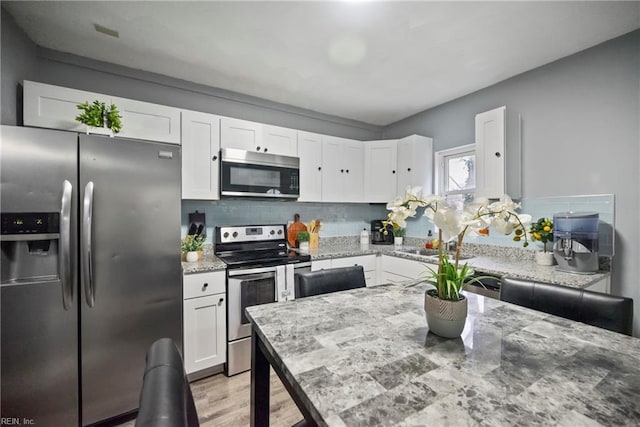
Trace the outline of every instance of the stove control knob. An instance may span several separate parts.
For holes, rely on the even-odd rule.
[[[277,234],[280,235],[282,234],[282,230],[278,230]]]
[[[228,232],[224,232],[223,236],[224,238],[228,238],[229,237],[229,233]]]
[[[270,235],[274,235],[275,233],[274,229],[273,231],[272,229],[270,232]]]
[[[237,232],[233,232],[232,237],[235,238],[239,235],[238,234]]]

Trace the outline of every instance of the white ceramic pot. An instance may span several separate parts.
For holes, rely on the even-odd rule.
[[[308,241],[306,242],[299,242],[299,249],[300,253],[305,254],[307,254],[309,251],[309,243]]]
[[[189,262],[194,262],[198,261],[198,252],[194,251],[188,251],[186,255],[186,261]]]
[[[403,244],[403,237],[394,237],[394,246],[399,247],[401,247]]]
[[[554,264],[554,257],[553,252],[544,252],[540,251],[535,253],[535,260],[538,265],[545,266],[553,266]]]

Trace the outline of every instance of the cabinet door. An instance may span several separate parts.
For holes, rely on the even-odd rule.
[[[226,362],[226,301],[225,294],[217,294],[215,295],[184,300],[184,355],[185,369],[188,374],[218,365]]]
[[[396,194],[402,196],[405,192],[408,186],[414,187],[419,186],[423,188],[423,194],[428,194],[433,193],[433,139],[418,135],[412,135],[398,140],[398,161],[397,159],[398,168],[397,189]]]
[[[369,141],[364,144],[364,201],[369,202],[388,202],[394,199],[396,195],[397,183],[397,140],[381,140],[379,141]]]
[[[476,197],[499,198],[506,192],[505,185],[505,115],[506,107],[505,106],[476,115],[475,120],[476,154]]]
[[[348,202],[359,202],[363,201],[364,195],[364,147],[362,141],[347,140],[343,147],[343,157],[345,165],[345,170],[344,179],[342,185],[342,200]]]
[[[74,120],[80,112],[75,105],[86,102],[91,103],[95,100],[106,103],[111,103],[111,96],[67,88],[29,81],[24,81],[23,94],[23,120],[25,126],[41,127],[82,132],[86,130],[86,126]]]
[[[313,202],[322,202],[322,135],[305,132],[298,132],[298,155],[300,159],[300,195],[298,201]]]
[[[220,116],[190,111],[183,111],[182,116],[182,199],[219,200],[219,170],[220,132]]]
[[[222,148],[233,148],[251,151],[263,151],[264,147],[262,143],[262,124],[248,121],[222,117],[220,125],[220,143]]]
[[[262,125],[263,133],[263,144],[262,151],[265,152],[289,156],[298,156],[297,130],[268,125]]]
[[[122,129],[118,135],[119,137],[134,138],[176,144],[180,144],[181,136],[180,124],[181,110],[176,108],[139,101],[122,98],[113,97],[111,102],[115,104],[118,108],[122,117]]]
[[[323,137],[322,146],[322,201],[327,202],[336,202],[343,201],[342,185],[345,174],[345,162],[342,158],[344,139],[340,138],[327,136]]]

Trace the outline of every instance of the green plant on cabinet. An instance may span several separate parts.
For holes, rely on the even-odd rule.
[[[106,103],[95,100],[90,105],[88,101],[77,105],[77,109],[83,112],[74,118],[77,121],[88,126],[99,128],[104,127],[109,129],[116,133],[120,132],[122,128],[122,116],[120,115],[116,105],[114,104],[107,105]]]

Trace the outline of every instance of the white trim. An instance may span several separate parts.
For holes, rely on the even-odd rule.
[[[469,152],[475,152],[476,144],[469,144],[438,151],[435,154],[435,190],[436,194],[444,195],[445,193],[443,188],[444,180],[444,176],[443,176],[445,168],[444,161],[446,157],[453,156]],[[463,191],[450,192],[446,194],[460,194],[469,193],[469,191]]]

